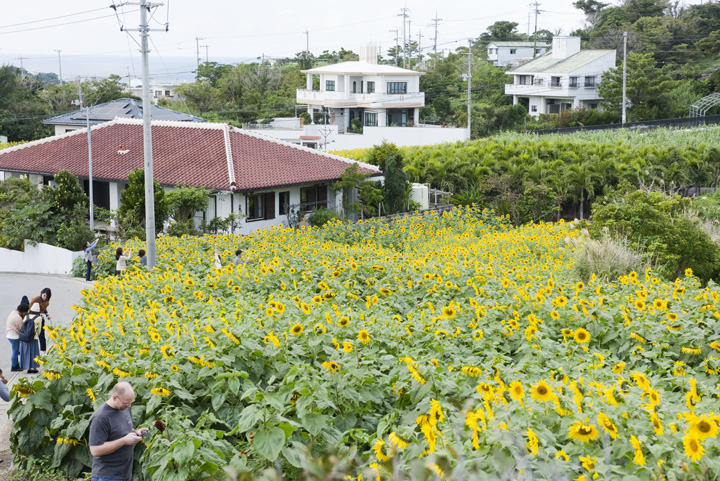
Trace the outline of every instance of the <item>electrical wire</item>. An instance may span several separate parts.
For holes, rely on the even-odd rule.
[[[35,20],[13,24],[4,25],[0,25],[0,29],[2,28],[6,28],[19,26],[26,25],[34,23],[39,23],[47,21],[70,17],[98,11],[104,10],[108,7],[104,7],[102,8],[94,9],[81,12],[73,13],[54,17],[50,17],[43,19]]]
[[[75,24],[87,22],[111,17],[115,14],[109,14],[111,15],[106,15],[80,20],[69,22],[61,23],[39,27],[3,32],[0,32],[0,35],[4,35],[16,33],[21,33],[26,32],[46,29]],[[139,11],[138,9],[133,11]]]

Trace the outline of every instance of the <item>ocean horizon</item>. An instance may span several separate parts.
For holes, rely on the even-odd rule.
[[[123,56],[67,55],[61,55],[62,81],[69,82],[77,79],[100,78],[106,78],[113,74],[121,76],[124,82],[131,86],[140,86],[142,77],[142,65],[140,56],[135,57]],[[183,84],[195,81],[195,73],[197,66],[197,61],[195,57],[162,57],[154,56],[150,53],[150,82]],[[13,65],[20,68],[18,57],[23,56],[22,67],[32,74],[45,73],[52,73],[59,74],[59,66],[58,56],[46,54],[40,55],[12,54],[0,52],[0,65]],[[224,64],[235,64],[253,62],[257,58],[226,57],[209,60]]]

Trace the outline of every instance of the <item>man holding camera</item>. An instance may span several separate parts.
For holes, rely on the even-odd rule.
[[[135,399],[134,389],[128,382],[119,382],[112,389],[111,398],[98,409],[93,416],[90,423],[89,448],[93,457],[92,474],[92,481],[129,481],[132,477],[132,469],[134,445],[140,442],[147,432],[147,428],[133,429],[131,407]]]

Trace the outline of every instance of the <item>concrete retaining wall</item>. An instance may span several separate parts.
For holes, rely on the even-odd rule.
[[[83,252],[79,251],[75,252],[51,245],[40,243],[34,246],[26,239],[24,252],[0,248],[0,271],[7,272],[35,273],[48,274],[67,274],[71,271],[73,262],[77,258],[83,256]]]

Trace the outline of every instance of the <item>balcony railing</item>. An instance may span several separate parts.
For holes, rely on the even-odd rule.
[[[424,92],[408,93],[403,94],[373,93],[358,93],[301,89],[297,89],[296,96],[298,101],[305,100],[309,100],[339,102],[377,103],[390,102],[413,102],[424,101]]]

